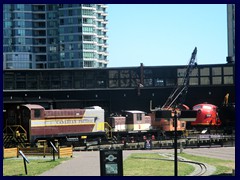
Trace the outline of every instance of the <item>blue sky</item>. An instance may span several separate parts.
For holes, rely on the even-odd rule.
[[[108,67],[118,67],[139,66],[141,62],[146,66],[177,65],[184,65],[188,64],[191,54],[196,46],[198,50],[197,55],[197,60],[198,64],[205,64],[226,63],[227,49],[227,25],[226,4],[108,4],[108,42],[109,62]]]

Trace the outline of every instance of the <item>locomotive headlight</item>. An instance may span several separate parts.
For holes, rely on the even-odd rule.
[[[206,114],[206,118],[210,118],[211,116],[211,114]]]

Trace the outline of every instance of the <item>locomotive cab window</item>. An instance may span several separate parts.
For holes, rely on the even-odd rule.
[[[35,109],[34,112],[34,118],[40,118],[41,114],[40,110],[39,109]]]
[[[184,128],[185,128],[185,123],[181,123],[181,127]]]
[[[142,119],[142,114],[140,113],[135,114],[137,115],[137,121],[141,121]]]

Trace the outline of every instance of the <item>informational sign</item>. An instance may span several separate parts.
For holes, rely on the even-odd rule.
[[[100,150],[100,168],[101,176],[123,176],[123,163],[122,154],[122,150]]]
[[[182,109],[181,114],[179,118],[179,120],[184,121],[191,121],[189,122],[194,121],[195,121],[197,116],[197,111],[193,110],[185,110],[183,111]]]
[[[156,118],[172,118],[172,111],[170,110],[159,110],[155,112],[156,114]]]

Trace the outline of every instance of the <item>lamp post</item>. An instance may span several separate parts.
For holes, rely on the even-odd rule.
[[[177,132],[177,127],[178,123],[177,122],[179,118],[184,118],[184,121],[191,121],[196,118],[197,114],[197,111],[193,110],[178,110],[175,109],[171,110],[157,110],[155,115],[157,119],[158,118],[162,118],[173,119],[174,131],[174,175],[177,176],[178,176],[178,166],[177,149],[177,137],[178,139]]]
[[[178,166],[177,151],[177,123],[178,115],[176,109],[174,112],[174,176],[178,176]]]

